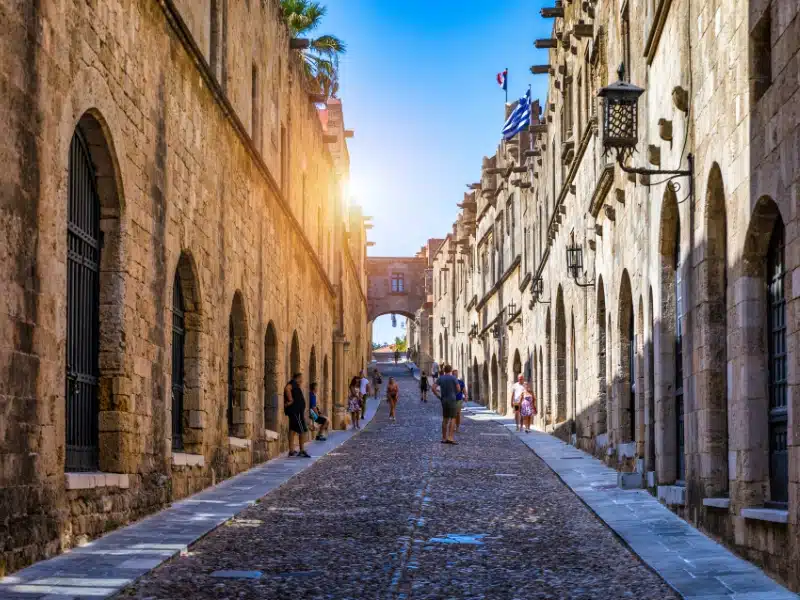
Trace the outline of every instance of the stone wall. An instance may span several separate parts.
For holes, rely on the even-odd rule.
[[[799,9],[778,1],[687,0],[558,2],[565,15],[555,17],[547,53],[537,59],[549,84],[540,120],[531,129],[531,141],[519,140],[524,153],[515,155],[515,143],[501,143],[496,154],[483,160],[480,183],[471,184],[474,206],[465,200],[456,222],[476,222],[450,240],[468,247],[474,265],[467,276],[478,300],[465,306],[470,322],[488,323],[507,302],[507,281],[484,298],[481,250],[497,231],[498,211],[516,176],[521,179],[518,240],[521,256],[520,285],[531,275],[519,327],[503,327],[498,338],[474,336],[469,340],[480,400],[495,408],[509,381],[494,383],[494,356],[501,356],[498,373],[515,371],[515,346],[540,403],[537,426],[572,441],[622,471],[633,471],[675,510],[797,590],[800,586],[794,566],[798,555],[798,464],[796,410],[797,284],[798,143],[797,90]],[[617,80],[620,62],[626,66],[623,76],[646,90],[639,101],[639,142],[626,166],[666,170],[695,168],[693,178],[626,173],[602,144],[603,116],[597,90]],[[778,240],[781,224],[785,242],[783,270],[776,278],[767,268],[771,240]],[[463,313],[459,300],[437,297],[436,314]],[[567,249],[571,246],[582,249],[582,268],[576,273],[567,272]],[[768,305],[768,286],[786,303]],[[435,318],[434,340],[445,333]],[[514,173],[514,164],[525,164],[524,172]],[[506,339],[510,352],[500,353]]]
[[[299,370],[324,385],[324,398],[344,397],[332,384],[346,357],[334,347],[337,339],[367,344],[363,221],[343,209],[339,181],[347,164],[327,151],[325,134],[343,145],[343,123],[326,130],[305,90],[297,56],[288,51],[288,33],[279,18],[277,2],[114,1],[98,3],[0,3],[1,80],[6,91],[0,147],[8,160],[2,175],[0,270],[6,303],[0,314],[4,426],[1,437],[0,505],[3,516],[2,571],[11,571],[89,538],[274,456],[285,444],[280,392],[292,371]],[[99,475],[65,475],[67,320],[67,235],[70,145],[77,130],[85,139],[96,182],[103,238],[99,266]],[[179,284],[185,309],[183,452],[172,451],[172,302]],[[233,326],[233,410],[228,427],[228,326]],[[343,246],[345,223],[351,233]]]

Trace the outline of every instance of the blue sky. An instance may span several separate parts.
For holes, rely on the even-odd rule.
[[[318,33],[335,33],[349,46],[341,64],[341,97],[344,106],[346,126],[356,131],[349,143],[351,162],[351,185],[354,198],[374,220],[369,238],[377,244],[368,250],[371,256],[411,256],[431,237],[442,237],[450,231],[467,184],[479,180],[482,157],[495,152],[504,118],[504,93],[494,80],[498,71],[509,68],[509,100],[517,99],[533,84],[533,98],[543,98],[547,76],[532,76],[528,67],[548,61],[546,53],[533,48],[534,39],[548,36],[553,22],[539,17],[540,7],[553,4],[552,0],[511,0],[499,3],[488,0],[423,2],[408,0],[323,0],[329,11]],[[388,315],[376,321],[374,339],[387,342],[403,331],[399,326],[393,330]]]

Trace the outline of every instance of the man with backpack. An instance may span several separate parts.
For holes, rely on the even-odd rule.
[[[289,451],[288,456],[292,457],[295,456],[306,458],[311,458],[304,448],[305,434],[309,431],[305,418],[306,403],[302,390],[303,377],[301,373],[295,373],[289,383],[285,386],[284,393],[284,414],[289,418]],[[294,436],[297,436],[299,450],[295,452],[293,441]]]

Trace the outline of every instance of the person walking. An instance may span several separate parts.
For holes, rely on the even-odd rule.
[[[365,416],[368,396],[370,389],[370,383],[368,379],[364,370],[362,370],[359,375],[360,375],[359,384],[359,392],[361,399],[362,403],[361,408],[361,414],[360,418],[364,420]]]
[[[439,376],[439,369],[440,369],[439,365],[440,364],[435,361],[433,361],[431,367],[432,372],[431,374],[435,383]]]
[[[516,431],[521,431],[521,419],[520,408],[523,394],[525,393],[524,378],[522,374],[518,374],[517,381],[512,387],[511,396],[511,404],[513,408],[516,426]]]
[[[396,407],[398,399],[399,387],[394,378],[390,376],[387,387],[387,398],[390,409],[389,416],[392,421],[396,423]]]
[[[372,384],[373,382],[373,397],[378,398],[380,392],[380,388],[382,383],[382,376],[377,367],[373,371]]]
[[[535,398],[532,393],[530,384],[525,384],[525,391],[522,398],[520,411],[522,419],[523,428],[525,433],[530,433],[530,429],[532,417],[536,414]]]
[[[425,372],[421,372],[420,383],[421,402],[427,403],[427,393],[429,388],[429,384],[428,377]]]
[[[348,411],[350,415],[353,426],[353,429],[360,429],[360,425],[359,423],[361,412],[361,400],[359,390],[359,377],[352,377],[349,387],[348,402]]]
[[[284,389],[284,411],[289,420],[289,449],[288,457],[296,456],[310,459],[310,455],[304,450],[304,441],[305,435],[308,431],[308,426],[305,417],[306,404],[302,389],[303,377],[301,373],[295,373]],[[299,450],[295,452],[293,441],[294,436],[298,438],[298,446]]]
[[[448,364],[443,367],[444,374],[437,379],[433,389],[434,394],[440,399],[442,407],[442,438],[441,443],[446,444],[458,444],[453,438],[454,421],[457,413],[457,395],[460,391],[460,387],[457,380],[452,374],[452,369]]]
[[[322,414],[318,406],[317,389],[317,382],[313,382],[310,387],[309,404],[309,417],[311,421],[315,426],[319,427],[319,431],[316,436],[316,441],[325,441],[327,438],[326,434],[329,427],[329,419]]]
[[[457,412],[455,420],[455,431],[460,432],[461,414],[464,402],[467,398],[467,391],[465,382],[461,380],[457,368],[452,371],[453,376],[457,379],[460,389],[457,395],[457,404],[458,402]]]

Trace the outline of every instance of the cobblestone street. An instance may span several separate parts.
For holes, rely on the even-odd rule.
[[[493,598],[676,598],[670,588],[627,550],[531,451],[496,423],[465,420],[457,447],[439,444],[439,401],[420,404],[416,384],[403,366],[385,369],[385,373],[400,375],[401,393],[396,424],[389,423],[386,405],[363,432],[190,548],[188,553],[167,563],[119,594],[126,598]],[[254,571],[249,579],[220,577],[225,570]]]

